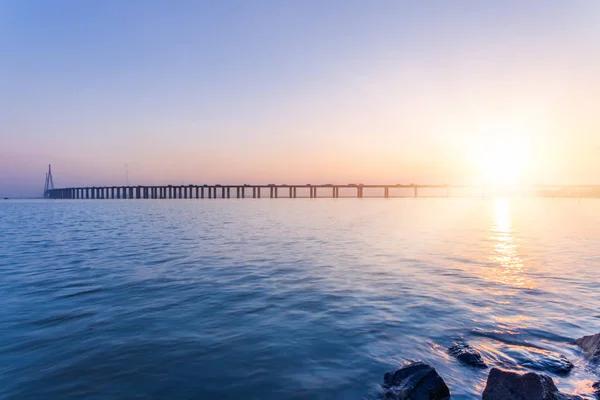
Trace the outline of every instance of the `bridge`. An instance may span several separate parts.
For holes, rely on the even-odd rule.
[[[479,185],[422,185],[412,184],[314,184],[295,185],[282,184],[196,185],[139,186],[115,186],[53,188],[45,190],[44,197],[52,199],[185,199],[274,198],[340,198],[340,190],[344,191],[342,197],[350,197],[361,198],[365,197],[365,189],[370,193],[366,197],[378,197],[382,198],[397,197],[443,197],[484,195],[490,188]],[[600,197],[600,185],[529,185],[518,190],[549,197]],[[435,189],[435,194],[423,195],[425,189]],[[456,189],[462,189],[458,195]],[[465,191],[471,192],[465,195]]]

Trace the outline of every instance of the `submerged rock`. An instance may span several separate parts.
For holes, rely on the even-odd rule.
[[[560,393],[554,383],[551,377],[543,374],[532,373],[520,374],[493,368],[489,374],[486,386],[482,396],[482,400],[583,400],[582,397]]]
[[[576,344],[581,348],[586,356],[590,358],[593,363],[600,363],[600,333],[595,335],[589,336],[585,336],[576,340]]]
[[[394,400],[442,400],[448,398],[450,394],[448,387],[432,366],[421,362],[416,362],[405,366],[394,372],[385,373],[384,380],[385,387],[388,389],[385,395],[385,399]]]
[[[564,355],[549,350],[523,345],[514,346],[509,345],[503,347],[501,353],[503,357],[500,361],[497,366],[502,368],[511,369],[517,366],[525,367],[532,370],[559,375],[567,375],[575,367]]]
[[[474,367],[481,368],[487,368],[487,366],[479,352],[475,349],[469,345],[464,343],[460,343],[453,346],[448,349],[450,355],[456,358],[463,363]]]
[[[521,363],[522,365],[531,369],[543,371],[547,371],[559,375],[565,375],[569,373],[575,366],[564,356],[559,354],[545,354],[540,357],[534,357]]]

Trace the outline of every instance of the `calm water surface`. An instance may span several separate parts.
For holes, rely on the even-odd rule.
[[[445,351],[455,340],[462,339],[481,349],[488,364],[525,371],[547,355],[563,354],[577,366],[568,377],[552,375],[562,391],[584,393],[594,376],[572,342],[575,337],[600,332],[600,200],[501,199],[281,199],[241,200],[3,201],[0,206],[0,398],[37,399],[171,398],[181,399],[377,399],[384,372],[408,360],[423,360],[435,366],[448,384],[455,399],[479,398],[488,372],[462,366]]]

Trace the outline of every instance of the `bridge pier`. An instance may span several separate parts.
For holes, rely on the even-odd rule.
[[[414,186],[414,197],[417,198],[418,196],[418,187],[416,186]]]
[[[389,198],[389,187],[385,187],[384,190],[384,198]]]

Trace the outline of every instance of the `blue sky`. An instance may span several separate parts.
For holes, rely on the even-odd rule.
[[[405,181],[470,183],[477,179],[477,144],[493,136],[512,136],[512,143],[526,143],[529,152],[526,176],[530,181],[600,182],[600,2],[596,1],[210,1],[60,1],[0,0],[0,195],[33,195],[41,190],[46,164],[53,163],[57,185],[123,184],[127,163],[133,184],[187,183]]]

